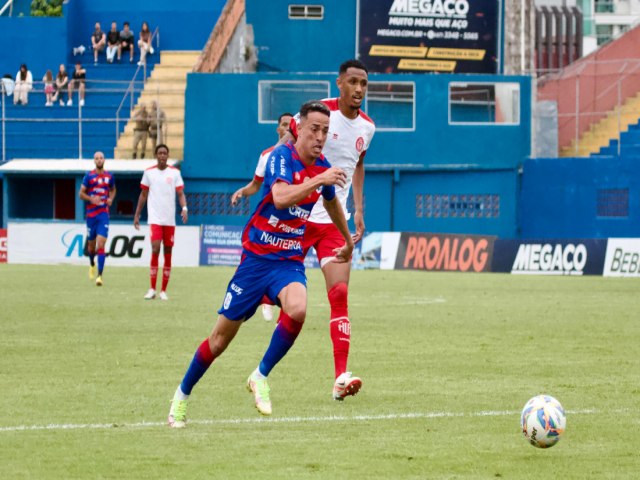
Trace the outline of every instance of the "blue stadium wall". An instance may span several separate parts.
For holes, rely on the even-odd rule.
[[[518,170],[530,153],[530,78],[524,77],[474,75],[371,74],[370,82],[413,82],[415,93],[415,131],[377,131],[366,159],[365,212],[368,231],[393,230],[491,234],[506,237],[518,237],[517,212]],[[255,203],[255,197],[241,208],[231,208],[228,204],[230,194],[251,179],[259,153],[277,140],[274,123],[259,123],[259,81],[327,81],[330,86],[330,96],[337,96],[336,74],[257,73],[253,74],[189,74],[186,93],[185,158],[182,169],[191,199],[197,205],[192,217],[195,222],[243,225]],[[455,125],[449,122],[448,83],[463,81],[471,82],[517,82],[520,86],[520,125],[499,124]],[[389,112],[377,111],[382,118]]]
[[[103,30],[108,31],[112,21],[116,21],[120,30],[124,21],[129,21],[137,38],[142,21],[148,21],[152,30],[159,26],[161,50],[202,50],[225,4],[225,0],[181,0],[178,8],[173,0],[155,0],[151,2],[133,2],[126,0],[71,0],[63,6],[63,17],[47,18],[24,16],[0,17],[0,44],[5,46],[0,57],[0,75],[8,73],[15,77],[21,63],[27,63],[34,76],[34,80],[40,80],[47,69],[56,70],[59,64],[73,62],[72,48],[81,45],[90,45],[90,37],[96,21],[100,22]],[[89,52],[82,57],[76,57],[85,63],[92,60]]]

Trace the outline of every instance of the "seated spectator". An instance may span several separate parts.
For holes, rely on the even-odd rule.
[[[52,102],[56,102],[59,98],[60,106],[64,106],[64,102],[63,98],[64,94],[64,90],[68,87],[68,74],[64,64],[61,64],[58,72],[55,79],[55,91],[52,97]]]
[[[140,60],[137,65],[146,65],[146,57],[148,53],[152,54],[154,51],[151,44],[152,36],[147,22],[145,20],[142,24],[139,36],[138,45],[140,52]]]
[[[123,26],[123,30],[119,34],[120,39],[120,43],[118,51],[118,61],[122,60],[121,57],[123,51],[129,50],[130,56],[130,63],[133,63],[134,53],[134,33],[130,29],[129,22],[124,22]]]
[[[106,45],[106,37],[105,33],[101,30],[101,26],[99,22],[96,22],[95,26],[94,31],[91,37],[92,47],[94,55],[94,65],[97,65],[98,61],[98,53],[105,49]]]
[[[142,142],[141,154],[140,158],[144,159],[146,151],[146,146],[149,129],[149,119],[145,104],[143,103],[139,105],[139,109],[135,112],[132,118],[135,121],[133,141],[132,158],[136,160],[137,156],[138,145]]]
[[[68,97],[67,106],[72,106],[73,102],[72,98],[74,89],[78,89],[79,95],[79,104],[81,107],[85,105],[85,92],[86,70],[82,67],[80,62],[75,63],[75,69],[73,73],[72,78],[68,85]]]
[[[44,92],[46,99],[45,106],[52,106],[53,102],[52,98],[55,91],[54,81],[53,76],[51,70],[47,70],[42,80],[44,85]]]
[[[11,74],[5,74],[2,78],[0,87],[3,93],[7,96],[11,96],[13,93],[15,85],[15,83]]]
[[[108,63],[113,63],[115,56],[118,51],[120,43],[120,38],[116,22],[112,22],[111,26],[111,30],[107,33],[107,44],[106,57]]]
[[[26,64],[22,64],[19,71],[17,72],[16,77],[14,91],[14,104],[28,105],[28,94],[32,89],[33,80],[32,73],[28,69]]]

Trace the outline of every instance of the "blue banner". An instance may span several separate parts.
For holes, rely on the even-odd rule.
[[[370,71],[384,73],[413,72],[486,73],[497,73],[499,68],[500,0],[382,0],[374,2],[359,0],[359,24],[358,49],[359,57],[368,67]]]

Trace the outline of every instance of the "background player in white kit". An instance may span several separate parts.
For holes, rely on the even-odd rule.
[[[256,193],[262,185],[265,175],[267,161],[272,150],[279,144],[278,143],[262,151],[260,156],[254,173],[254,177],[249,183],[235,191],[231,198],[231,204],[235,206],[242,197],[249,197]],[[291,113],[285,112],[279,116],[276,130],[277,131],[279,143],[289,130],[291,120],[293,116]],[[262,308],[263,318],[268,321],[273,320],[273,306],[267,303],[263,303]]]
[[[161,242],[164,246],[164,257],[162,287],[159,296],[163,300],[168,300],[166,289],[170,278],[172,249],[174,244],[176,208],[176,194],[181,208],[181,215],[183,223],[187,223],[188,211],[184,189],[184,183],[179,170],[167,164],[169,149],[165,144],[158,144],[155,150],[157,165],[145,170],[141,182],[141,193],[139,197],[134,218],[134,226],[138,231],[141,212],[148,198],[148,222],[150,226],[152,251],[150,270],[150,288],[144,298],[149,300],[156,297],[156,284]]]

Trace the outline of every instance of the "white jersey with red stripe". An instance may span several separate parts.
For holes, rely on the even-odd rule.
[[[179,169],[168,165],[164,170],[158,169],[156,165],[145,170],[141,182],[141,189],[149,191],[147,202],[148,216],[148,223],[157,225],[172,226],[176,226],[176,192],[184,189],[184,183]]]
[[[266,169],[267,162],[269,158],[269,154],[275,149],[275,145],[264,150],[261,154],[258,161],[254,174],[254,179],[260,182],[264,180]]]
[[[323,154],[332,166],[338,167],[346,173],[347,181],[344,187],[335,186],[336,195],[342,205],[347,221],[351,217],[347,209],[347,200],[352,183],[352,179],[356,166],[369,147],[375,132],[375,123],[361,109],[356,119],[350,119],[343,115],[338,107],[338,98],[321,100],[330,108],[330,120],[328,136],[323,150]],[[321,198],[313,208],[309,221],[317,223],[333,223],[323,205]],[[300,117],[299,112],[292,120],[290,126],[291,133],[297,138],[297,127]]]

